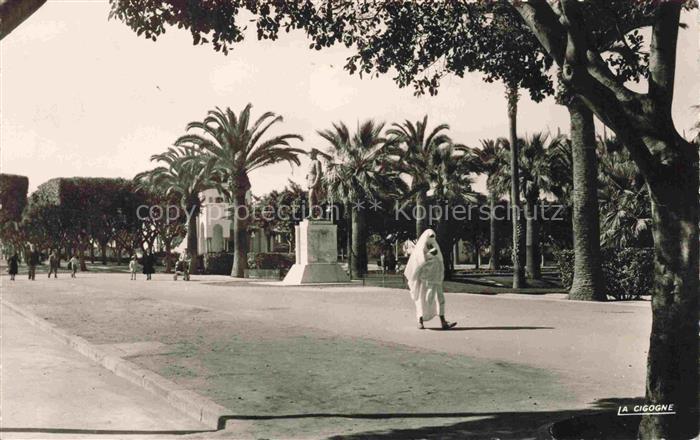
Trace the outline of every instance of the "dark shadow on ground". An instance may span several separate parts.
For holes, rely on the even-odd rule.
[[[425,328],[429,330],[440,331],[468,331],[491,330],[526,330],[549,329],[554,329],[554,327],[538,326],[504,326],[470,327],[462,327],[458,326],[452,328],[448,330],[444,330],[441,328]]]
[[[445,425],[430,423],[418,428],[371,431],[330,437],[337,440],[394,439],[432,439],[436,440],[489,439],[523,439],[528,438],[551,439],[547,426],[554,422],[584,415],[616,412],[619,405],[642,401],[641,398],[609,398],[596,401],[592,408],[578,410],[507,412],[399,413],[319,413],[268,415],[230,415],[219,417],[219,429],[224,429],[228,420],[244,420],[248,421],[311,418],[389,419],[431,419],[474,418],[476,419]],[[619,435],[615,437],[595,437],[601,439],[620,439]]]
[[[593,408],[582,410],[513,412],[503,412],[476,414],[479,419],[445,425],[429,424],[420,428],[404,429],[394,429],[382,431],[372,431],[347,435],[341,435],[330,437],[334,440],[399,439],[428,439],[433,440],[492,439],[496,438],[502,440],[508,439],[519,440],[529,438],[541,440],[553,438],[548,427],[554,422],[582,416],[605,412],[610,413],[616,412],[619,405],[629,403],[634,399],[611,398],[597,401]],[[634,438],[638,424],[638,419],[634,420],[627,420],[634,425],[626,428],[630,435],[620,436],[620,431],[615,432],[608,436],[604,434],[600,436],[589,437],[604,440]],[[583,439],[587,437],[578,437]]]

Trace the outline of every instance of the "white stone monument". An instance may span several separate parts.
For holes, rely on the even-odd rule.
[[[285,284],[294,285],[324,283],[338,283],[349,282],[349,277],[337,261],[337,227],[332,221],[312,219],[306,219],[295,227],[296,261],[282,282]]]

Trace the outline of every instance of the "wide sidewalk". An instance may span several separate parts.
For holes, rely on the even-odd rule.
[[[1,375],[0,406],[1,410],[0,437],[4,439],[19,438],[169,438],[195,433],[206,433],[210,428],[179,412],[160,398],[109,372],[51,336],[32,326],[22,317],[3,305],[0,310],[1,326]]]

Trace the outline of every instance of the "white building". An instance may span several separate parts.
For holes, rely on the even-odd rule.
[[[232,223],[229,210],[231,205],[225,202],[223,197],[214,189],[210,189],[200,193],[200,197],[204,200],[197,220],[198,226],[198,254],[203,254],[227,251],[231,237]]]
[[[197,229],[198,253],[202,254],[222,252],[227,252],[233,249],[233,222],[231,218],[231,213],[232,204],[226,202],[223,196],[216,189],[209,189],[199,194],[203,202],[197,221]],[[248,229],[248,239],[249,247],[248,252],[270,252],[272,244],[270,234],[259,230],[256,226],[249,224]],[[249,205],[251,197],[250,192],[245,196]]]

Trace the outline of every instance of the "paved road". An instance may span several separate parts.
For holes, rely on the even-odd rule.
[[[415,348],[543,368],[560,375],[576,401],[586,404],[601,398],[618,397],[635,397],[643,394],[646,359],[651,323],[651,310],[648,302],[622,302],[594,303],[565,300],[563,295],[528,295],[508,294],[494,295],[446,294],[447,319],[459,321],[456,331],[420,331],[415,328],[413,305],[406,290],[352,286],[314,287],[282,287],[273,283],[252,283],[223,276],[202,276],[189,283],[172,281],[169,275],[156,274],[153,281],[130,281],[122,274],[80,274],[77,280],[66,278],[57,280],[39,279],[33,283],[23,280],[12,285],[5,293],[6,298],[41,303],[43,295],[52,291],[82,293],[92,296],[146,298],[208,309],[277,326],[302,326],[330,332],[343,336],[400,344]],[[427,322],[427,327],[437,328],[438,321]]]
[[[159,398],[119,377],[77,353],[71,348],[31,325],[20,316],[3,306],[0,312],[2,320],[1,365],[2,370],[0,406],[2,410],[1,435],[2,439],[21,438],[165,438],[210,429],[179,412]]]

